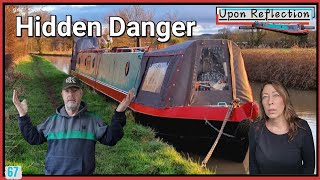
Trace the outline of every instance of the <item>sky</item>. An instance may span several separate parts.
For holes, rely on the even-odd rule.
[[[177,20],[182,21],[197,21],[197,27],[194,27],[193,35],[209,34],[213,34],[218,32],[218,30],[224,28],[225,26],[215,24],[216,5],[143,5],[143,8],[148,11],[154,12],[154,21],[157,22],[164,19],[162,18],[168,13],[173,13],[177,16]],[[130,5],[47,5],[41,8],[43,11],[47,11],[52,14],[57,16],[58,21],[65,20],[67,15],[72,15],[72,22],[80,19],[85,19],[93,21],[97,21],[101,22],[104,27],[106,27],[105,18],[109,15],[114,14],[117,10],[125,8]]]
[[[216,5],[143,5],[143,7],[146,11],[150,11],[154,13],[154,21],[157,22],[163,19],[167,13],[174,13],[179,21],[197,21],[197,26],[193,28],[193,35],[209,34],[213,34],[217,33],[219,29],[226,27],[233,30],[238,29],[238,26],[232,25],[225,26],[223,25],[216,25],[215,21],[216,13]],[[72,15],[72,21],[76,21],[80,19],[86,19],[92,21],[100,21],[103,27],[107,27],[108,25],[105,20],[109,15],[112,15],[120,9],[126,8],[131,5],[46,5],[41,7],[43,11],[47,11],[53,15],[57,15],[58,21],[65,20],[67,15]],[[311,22],[311,25],[315,26],[316,22],[315,20]],[[245,6],[248,7],[248,5]]]

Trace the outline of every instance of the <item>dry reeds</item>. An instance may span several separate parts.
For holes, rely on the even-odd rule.
[[[287,87],[299,89],[316,89],[317,83],[316,48],[291,48],[289,49],[243,49],[242,52],[249,80],[255,82],[264,82],[270,80],[277,80],[283,83]]]

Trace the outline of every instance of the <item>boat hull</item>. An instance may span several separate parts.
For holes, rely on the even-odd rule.
[[[153,129],[158,137],[173,145],[177,150],[205,155],[209,150],[216,139],[218,135],[220,128],[222,124],[222,121],[209,121],[210,125],[203,120],[193,120],[170,118],[164,118],[153,116],[151,116],[139,113],[134,113],[135,119],[137,122],[145,126],[147,126]],[[227,122],[227,123],[223,131],[223,134],[220,139],[214,155],[221,156],[224,158],[240,162],[243,161],[247,151],[249,142],[248,140],[249,122],[248,120],[244,120],[242,123],[236,122]],[[216,129],[212,128],[215,127]]]

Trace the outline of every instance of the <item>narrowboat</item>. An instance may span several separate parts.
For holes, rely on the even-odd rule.
[[[242,144],[239,149],[234,151],[240,161],[244,158],[248,145],[248,131],[251,120],[255,119],[258,114],[258,106],[254,101],[240,49],[236,44],[229,40],[192,40],[170,46],[162,49],[151,51],[144,47],[132,48],[125,47],[115,48],[111,51],[100,49],[96,37],[87,37],[76,40],[71,61],[71,74],[77,77],[88,85],[119,102],[123,99],[131,88],[135,87],[135,98],[129,107],[134,111],[136,122],[153,127],[158,134],[176,137],[208,139],[211,143],[218,134],[223,121],[228,120],[223,132],[222,139],[236,141]],[[239,105],[233,109],[231,116],[226,117],[231,102],[239,98]]]

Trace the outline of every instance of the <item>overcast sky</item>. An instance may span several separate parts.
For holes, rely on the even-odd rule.
[[[226,27],[233,29],[238,29],[238,26],[231,26],[233,25],[226,26],[216,25],[215,21],[216,13],[216,5],[142,5],[145,10],[154,12],[154,21],[156,22],[164,19],[166,14],[174,12],[177,17],[177,20],[184,21],[197,21],[197,27],[193,28],[194,30],[193,35],[210,34],[217,33],[219,29]],[[76,21],[80,19],[86,19],[92,21],[97,21],[102,22],[103,26],[107,27],[105,20],[106,16],[112,15],[120,9],[128,7],[130,5],[46,5],[42,7],[42,10],[47,11],[53,15],[57,15],[58,21],[65,20],[67,15],[72,15],[72,20]],[[310,23],[315,26],[316,21],[315,20]],[[245,6],[248,7],[248,5]]]
[[[216,5],[142,5],[145,10],[154,12],[154,21],[156,22],[164,19],[164,16],[168,13],[174,12],[177,16],[177,20],[184,21],[196,21],[198,26],[194,28],[193,35],[210,34],[217,33],[218,29],[225,27],[223,26],[217,26],[215,23]],[[130,6],[128,5],[47,5],[43,7],[42,6],[42,10],[47,11],[53,15],[57,15],[58,21],[65,20],[67,15],[72,15],[72,21],[76,21],[82,18],[93,21],[97,21],[101,22],[104,26],[108,26],[105,23],[105,18],[107,15],[111,15],[118,10]]]

